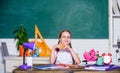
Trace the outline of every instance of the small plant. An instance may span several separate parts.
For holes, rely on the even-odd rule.
[[[16,42],[17,50],[19,50],[19,46],[22,45],[23,45],[24,42],[28,42],[28,35],[26,31],[26,30],[22,24],[16,29],[15,29],[13,33],[14,33],[14,39],[18,41]]]

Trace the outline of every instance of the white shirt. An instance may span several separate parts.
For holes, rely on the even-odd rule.
[[[55,64],[73,64],[73,59],[70,52],[69,52],[65,50],[59,50],[57,54],[56,52],[57,56],[57,58]]]

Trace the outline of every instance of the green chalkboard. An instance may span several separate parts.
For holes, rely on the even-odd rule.
[[[34,38],[34,26],[36,23],[38,27],[44,38],[52,39],[53,38],[57,38],[58,35],[61,30],[65,29],[69,29],[72,33],[72,38],[77,39],[108,39],[109,34],[108,33],[108,0],[1,0],[0,3],[0,38],[13,38],[13,33],[14,29],[21,25],[23,23],[28,33],[29,38]]]

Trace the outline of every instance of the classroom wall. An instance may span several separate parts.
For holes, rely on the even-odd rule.
[[[5,67],[3,62],[3,58],[1,52],[1,46],[0,49],[0,73],[4,73],[4,67]]]
[[[112,41],[112,45],[111,52],[112,52],[114,56],[113,60],[119,64],[120,66],[120,60],[118,63],[118,59],[117,61],[118,57],[120,59],[120,48],[117,47],[117,43],[119,39],[120,42],[120,15],[118,16],[114,15],[116,16],[113,16],[112,22],[113,20],[112,28],[111,33],[112,31],[112,38],[110,39],[112,39],[111,43]],[[118,49],[119,52],[118,53],[116,52]]]
[[[79,58],[80,56],[81,61],[84,60],[83,54],[85,51],[89,51],[89,50],[94,48],[96,51],[100,51],[100,55],[102,53],[108,53],[109,52],[113,54],[112,59],[113,57],[113,62],[111,63],[118,64],[115,52],[116,49],[110,49],[109,44],[109,40],[107,39],[72,39],[72,44],[73,48],[75,48],[78,52]],[[8,51],[10,55],[19,55],[19,53],[16,48],[14,39],[0,39],[0,44],[2,42],[6,42],[7,43]],[[55,39],[45,39],[46,42],[50,48],[55,44],[57,44],[57,41],[59,40]]]

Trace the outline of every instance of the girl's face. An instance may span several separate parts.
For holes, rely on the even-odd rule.
[[[65,31],[61,34],[61,38],[59,38],[61,44],[68,45],[71,41],[71,36],[69,32]]]

